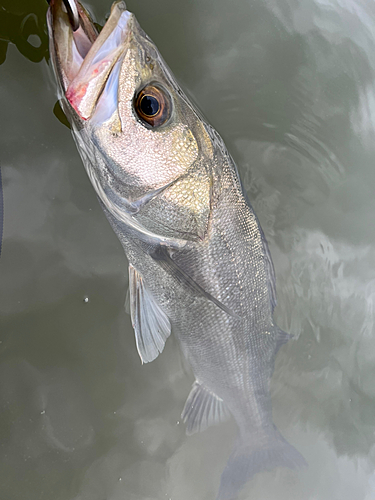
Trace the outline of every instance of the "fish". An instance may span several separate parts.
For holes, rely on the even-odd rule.
[[[73,136],[89,178],[111,226],[122,244],[129,262],[130,309],[137,350],[143,363],[151,362],[158,357],[172,331],[196,378],[181,414],[188,436],[233,417],[238,427],[238,437],[221,477],[217,500],[233,500],[256,473],[280,466],[295,469],[306,465],[305,459],[282,435],[273,423],[270,384],[277,352],[291,337],[274,323],[273,314],[276,303],[275,272],[265,236],[248,199],[236,166],[222,139],[186,96],[154,44],[122,1],[113,3],[109,17],[100,33],[82,4],[75,0],[51,0],[47,15],[52,65],[56,79],[61,106],[70,122]]]

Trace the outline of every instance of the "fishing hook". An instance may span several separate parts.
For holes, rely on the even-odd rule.
[[[80,21],[78,11],[75,0],[63,0],[63,2],[66,8],[68,15],[70,21],[72,26],[73,31],[75,31],[79,28],[80,24]]]
[[[79,28],[80,24],[80,20],[76,2],[75,0],[62,0],[64,4],[71,24],[73,31],[75,31]],[[50,4],[51,0],[47,0]]]

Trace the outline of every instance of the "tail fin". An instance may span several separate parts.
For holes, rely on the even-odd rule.
[[[251,441],[238,438],[235,448],[222,474],[221,479],[220,489],[216,500],[236,500],[237,496],[245,484],[257,473],[262,471],[271,470],[277,467],[286,467],[292,469],[301,468],[307,466],[307,463],[301,454],[290,444],[286,441],[278,430],[273,426],[272,430],[266,438],[261,440],[261,446],[256,436]]]

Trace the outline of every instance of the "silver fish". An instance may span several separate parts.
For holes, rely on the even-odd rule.
[[[87,12],[74,0],[51,0],[48,15],[51,57],[63,109],[71,123],[73,135],[87,172],[109,221],[123,246],[129,261],[130,305],[138,352],[143,362],[151,362],[161,353],[172,329],[197,378],[181,415],[189,435],[233,416],[239,428],[238,440],[222,476],[217,500],[232,500],[255,473],[278,466],[296,468],[305,464],[303,457],[282,436],[273,423],[269,387],[277,350],[291,337],[276,326],[272,316],[276,302],[274,269],[264,234],[243,189],[236,167],[220,136],[200,115],[184,94],[153,43],[140,27],[123,2],[114,3],[108,20],[99,35]],[[74,2],[77,20],[72,9],[65,9],[66,2]]]

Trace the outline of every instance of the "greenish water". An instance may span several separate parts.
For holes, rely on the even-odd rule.
[[[274,420],[287,439],[306,457],[310,467],[298,473],[281,469],[257,475],[241,493],[241,500],[375,500],[375,196],[375,7],[369,0],[191,0],[128,0],[127,5],[156,44],[180,82],[222,136],[237,163],[250,198],[265,231],[276,268],[278,301],[275,318],[280,326],[297,338],[280,349],[272,382]],[[44,0],[0,0],[0,98],[1,114],[0,159],[3,178],[5,213],[3,250],[0,263],[0,500],[213,500],[236,433],[233,421],[187,438],[179,418],[193,379],[172,337],[161,356],[151,364],[141,366],[129,318],[123,309],[127,287],[127,260],[101,209],[67,128],[54,116],[55,88],[49,69]],[[111,7],[108,1],[93,0],[87,5],[101,24]]]

